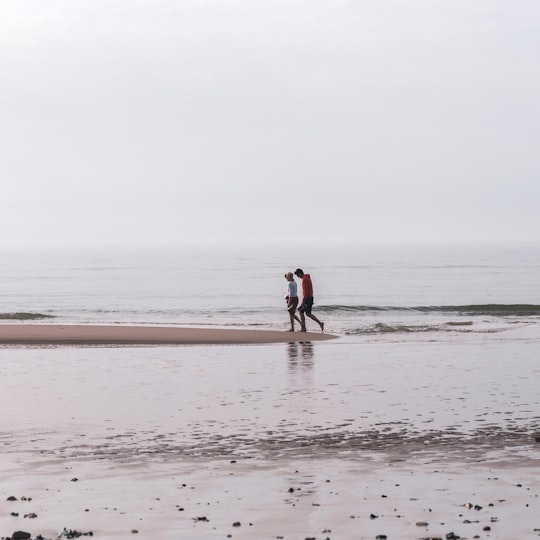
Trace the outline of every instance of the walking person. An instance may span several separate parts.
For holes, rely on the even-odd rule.
[[[297,284],[295,280],[292,272],[289,272],[284,275],[288,283],[288,287],[287,294],[285,298],[287,302],[287,310],[289,314],[290,319],[291,327],[289,331],[294,332],[294,324],[295,320],[303,326],[301,320],[296,314],[297,307],[299,301],[297,289]]]
[[[321,322],[316,316],[312,314],[312,308],[314,301],[313,287],[310,274],[305,274],[302,269],[299,268],[293,273],[302,280],[302,302],[299,308],[299,311],[301,319],[301,331],[306,332],[305,316],[307,316],[319,324],[321,331],[324,331],[324,322]]]

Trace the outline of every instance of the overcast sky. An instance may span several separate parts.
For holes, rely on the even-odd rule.
[[[137,242],[158,243],[210,240],[356,241],[473,240],[540,240],[540,4],[539,0],[4,0],[0,1],[0,245]]]

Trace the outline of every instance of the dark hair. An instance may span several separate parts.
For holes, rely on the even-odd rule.
[[[299,276],[301,274],[303,275],[304,273],[302,269],[298,268],[297,268],[294,273],[295,275]]]

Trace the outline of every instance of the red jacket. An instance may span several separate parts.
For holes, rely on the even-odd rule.
[[[311,279],[310,274],[305,274],[302,278],[302,285],[303,301],[308,297],[312,297],[314,296],[313,291],[313,287]]]

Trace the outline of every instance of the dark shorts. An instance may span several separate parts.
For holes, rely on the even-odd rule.
[[[299,308],[299,312],[308,315],[310,315],[312,311],[312,307],[314,303],[314,298],[312,297],[307,297],[304,302],[303,302]]]
[[[294,314],[296,311],[298,304],[299,300],[298,297],[292,297],[294,298],[289,298],[287,306],[288,306],[287,309],[291,314]]]

